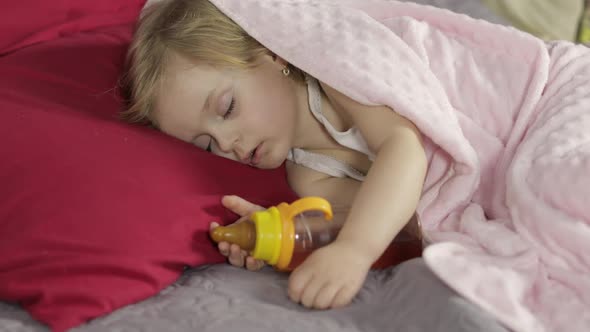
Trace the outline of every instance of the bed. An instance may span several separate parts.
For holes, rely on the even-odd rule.
[[[72,329],[79,332],[107,331],[389,331],[508,331],[487,313],[448,288],[431,273],[420,258],[382,271],[372,271],[359,295],[350,307],[328,311],[310,311],[289,301],[285,292],[288,276],[267,268],[255,273],[222,264],[219,256],[203,261],[204,256],[214,257],[214,249],[211,243],[203,241],[199,245],[203,256],[184,267],[177,262],[169,262],[174,268],[159,273],[166,276],[156,280],[140,280],[148,289],[127,298],[128,303],[118,309],[119,303],[88,303],[89,307],[102,306],[101,310],[108,313]],[[67,133],[69,127],[92,121],[96,122],[77,143],[83,148],[87,144],[103,142],[106,136],[101,125],[115,122],[117,100],[112,90],[116,84],[117,66],[103,61],[103,57],[114,57],[120,65],[133,22],[142,6],[143,1],[128,1],[121,5],[110,3],[116,9],[106,8],[107,0],[102,7],[93,7],[94,14],[85,16],[65,5],[53,21],[46,20],[42,31],[29,30],[12,39],[8,35],[0,56],[0,75],[17,77],[16,82],[3,81],[1,97],[9,101],[2,106],[16,114],[12,119],[21,126],[42,133],[43,144],[19,136],[22,131],[4,127],[3,148],[3,154],[17,166],[4,162],[11,172],[23,165],[17,163],[28,154],[20,152],[24,146],[44,145],[43,151],[66,142],[54,139],[52,132],[37,122],[26,122],[28,113],[13,105],[20,102],[18,89],[34,89],[44,82],[43,94],[32,93],[34,106],[49,100],[48,105],[70,102],[72,107],[86,108],[86,103],[95,103],[94,114],[87,118],[58,123],[54,128]],[[92,84],[73,69],[65,74],[63,80],[49,79],[44,74],[29,75],[42,58],[60,58],[59,65],[68,65],[55,51],[55,47],[70,48],[78,52],[68,60],[91,59],[77,69],[93,72]],[[47,326],[38,322],[16,304],[3,301],[0,305],[0,332],[34,332],[49,330]],[[421,0],[416,2],[447,8],[499,24],[511,24],[509,20],[478,1],[442,0]],[[165,140],[164,148],[184,153],[189,149],[146,129],[138,129],[136,137],[126,132],[112,143],[138,145],[140,135],[149,136],[150,143]],[[106,167],[103,155],[123,157],[124,151],[114,150],[92,150],[89,173],[98,173]],[[13,204],[0,211],[4,234],[9,234],[6,225],[17,202],[14,191],[3,190],[0,194],[1,201]],[[205,194],[207,216],[223,214],[216,203],[225,188],[218,183],[214,190]],[[64,166],[45,168],[45,173],[29,163],[30,172],[42,172],[41,176],[23,184],[35,185],[57,178]],[[283,184],[256,199],[261,203],[292,198]],[[63,287],[97,288],[96,292],[126,292],[125,285],[102,289],[93,280],[87,279]],[[185,170],[182,165],[198,160],[184,157],[161,165],[162,169]],[[105,178],[91,178],[85,173],[74,179],[96,187],[103,185]],[[145,187],[148,183],[138,181],[136,177],[123,176],[117,179],[130,186]],[[53,282],[54,276],[36,273],[30,281],[40,284]],[[39,8],[38,16],[47,16],[39,2],[28,0],[22,8]],[[7,280],[12,264],[4,262],[0,267],[0,280]],[[18,257],[18,253],[0,244],[0,257]],[[262,173],[239,170],[250,177],[253,184],[262,179]],[[52,191],[49,196],[68,186],[62,182],[47,184]],[[8,172],[1,175],[3,182],[22,187],[20,183],[11,182],[15,174]],[[132,164],[115,164],[108,176],[116,176],[116,171]],[[35,225],[37,232],[52,233],[51,227]],[[215,167],[227,170],[234,166],[215,161]],[[52,326],[55,331],[68,329],[72,323]],[[123,124],[113,124],[111,131],[121,134]],[[120,236],[127,247],[133,247],[133,239]],[[186,190],[182,180],[165,178]],[[43,70],[60,69],[48,61]],[[40,300],[41,294],[32,292],[28,299]],[[272,176],[275,182],[284,175],[278,170]],[[157,294],[146,298],[145,293],[162,288]],[[154,209],[146,209],[154,218],[161,217]],[[69,85],[80,91],[77,96],[70,90],[64,91]],[[76,191],[75,196],[95,195],[89,192]],[[57,101],[52,99],[56,95],[73,94]],[[37,201],[29,206],[30,211],[40,208]],[[108,236],[126,235],[123,231],[111,232]],[[43,48],[43,42],[53,41],[51,48]],[[41,110],[47,118],[50,108],[43,106]],[[179,279],[172,271],[185,270]],[[99,37],[92,35],[92,28],[101,32]],[[78,37],[82,38],[82,44],[73,45]],[[202,226],[198,239],[205,239]],[[152,236],[163,229],[150,229]],[[34,237],[16,233],[31,241]],[[101,78],[102,71],[108,72],[107,78]],[[32,190],[18,195],[33,195]],[[105,41],[103,49],[96,40]],[[233,216],[225,215],[226,221],[230,221]],[[105,208],[98,202],[93,207]],[[27,269],[20,275],[26,279]],[[121,15],[111,15],[110,9]],[[124,203],[116,209],[126,209]],[[225,183],[238,181],[230,178]],[[158,155],[156,147],[151,153]],[[12,26],[18,31],[21,25]],[[44,155],[45,161],[53,158]]]
[[[77,328],[71,331],[277,331],[470,331],[503,332],[507,330],[495,322],[493,318],[455,294],[433,276],[418,258],[394,269],[371,273],[366,284],[353,304],[345,309],[329,311],[310,311],[289,301],[284,292],[287,282],[286,276],[278,274],[269,268],[255,273],[225,265],[215,265],[199,267],[188,271],[179,280],[156,296],[137,304],[131,305]],[[48,329],[34,321],[22,311],[13,306],[2,304],[0,308],[0,325],[3,331],[17,332],[44,331]]]

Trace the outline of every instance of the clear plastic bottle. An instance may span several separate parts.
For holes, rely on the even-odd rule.
[[[302,263],[313,251],[326,245],[335,240],[342,226],[342,221],[335,221],[327,222],[323,213],[312,210],[302,212],[294,217],[293,221],[294,225],[294,244],[292,257],[287,270],[292,270]]]
[[[342,226],[344,218],[338,218],[334,221],[332,208],[326,200],[316,197],[305,197],[290,204],[282,203],[275,207],[253,213],[248,219],[228,226],[221,226],[211,230],[211,237],[216,242],[226,241],[238,245],[256,259],[260,259],[282,271],[291,271],[304,261],[313,251],[326,245],[335,240]],[[383,268],[420,255],[421,251],[421,239],[403,233],[390,246],[373,266],[375,268]],[[370,230],[367,235],[370,242]]]

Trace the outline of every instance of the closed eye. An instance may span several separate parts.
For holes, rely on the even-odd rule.
[[[228,107],[228,108],[224,114],[223,117],[224,120],[228,118],[231,116],[234,110],[235,106],[235,99],[232,97],[230,104]],[[212,145],[213,139],[210,139],[206,149],[207,152],[211,152],[212,151],[211,147]]]
[[[235,105],[235,99],[232,97],[230,104],[226,112],[224,113],[223,118],[226,119],[231,115],[234,109]]]

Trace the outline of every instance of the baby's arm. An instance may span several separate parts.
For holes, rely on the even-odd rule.
[[[355,197],[347,220],[336,241],[345,242],[362,250],[370,257],[376,261],[394,238],[413,216],[420,198],[427,167],[427,162],[419,131],[412,123],[385,106],[371,106],[361,105],[327,86],[323,86],[330,100],[335,107],[350,117],[354,126],[358,128],[376,157],[364,181]]]
[[[418,135],[409,127],[400,127],[389,137],[380,142],[375,160],[365,180],[361,186],[354,200],[347,220],[339,235],[337,240],[364,251],[365,255],[374,261],[380,256],[394,238],[408,222],[415,212],[422,189],[426,168],[426,159]]]
[[[350,212],[336,240],[331,244],[313,253],[291,276],[289,294],[292,299],[308,307],[321,308],[338,307],[349,303],[359,290],[372,263],[378,259],[393,239],[413,216],[420,197],[427,167],[427,162],[421,139],[420,134],[414,125],[385,106],[377,107],[362,105],[328,87],[323,86],[333,106],[353,123],[361,132],[371,150],[375,152],[376,157],[365,180],[354,197]],[[341,182],[336,179],[325,179],[314,184],[317,190],[328,192],[333,190],[329,187]]]

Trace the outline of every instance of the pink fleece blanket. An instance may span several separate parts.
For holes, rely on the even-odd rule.
[[[265,46],[299,68],[361,103],[387,105],[416,124],[424,135],[430,164],[424,192],[418,212],[430,242],[424,256],[431,269],[443,280],[460,293],[489,311],[514,331],[590,331],[590,319],[590,196],[590,51],[584,47],[560,42],[547,44],[527,34],[435,8],[393,1],[355,0],[210,0]]]

